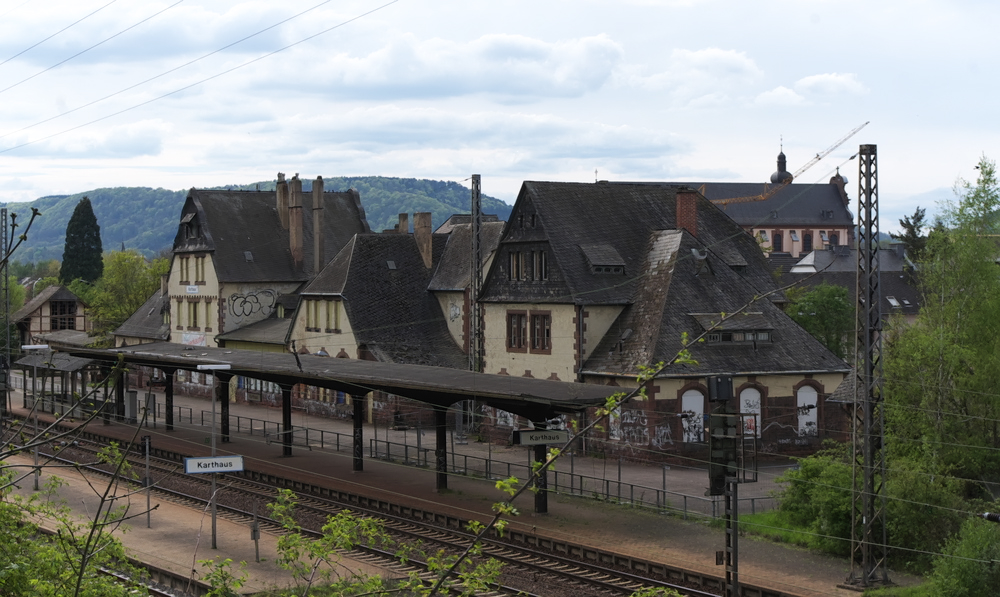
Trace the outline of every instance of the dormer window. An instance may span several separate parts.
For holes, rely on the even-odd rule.
[[[193,212],[182,216],[181,221],[181,225],[185,240],[197,239],[200,235],[200,233],[196,218],[196,214]]]
[[[594,244],[590,245],[579,245],[590,266],[592,273],[605,275],[610,274],[624,274],[624,261],[613,246],[605,244]]]
[[[690,313],[705,331],[705,341],[710,344],[752,344],[772,341],[772,330],[768,321],[761,312],[745,312],[723,320],[722,314],[716,313]]]

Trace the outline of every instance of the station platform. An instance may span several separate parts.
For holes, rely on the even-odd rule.
[[[230,403],[230,442],[222,443],[216,435],[217,455],[243,455],[245,468],[471,520],[489,521],[494,503],[506,499],[490,478],[512,475],[524,480],[531,457],[530,447],[489,445],[450,437],[448,490],[436,491],[433,463],[434,430],[394,429],[365,425],[364,471],[352,471],[352,421],[294,411],[292,424],[297,428],[292,456],[284,456],[276,432],[281,419],[280,409],[250,404]],[[708,526],[714,501],[703,496],[709,479],[704,468],[636,464],[601,458],[563,457],[556,465],[562,489],[549,494],[547,514],[534,513],[534,494],[525,491],[513,504],[522,513],[509,521],[509,528],[696,570],[702,573],[723,576],[725,568],[715,565],[715,553],[725,546],[724,530]],[[260,589],[287,584],[287,575],[274,566],[274,537],[262,537],[258,563],[248,527],[227,523],[220,528],[218,551],[208,548],[205,514],[160,501],[147,530],[145,520],[137,519],[122,537],[129,549],[156,559],[157,565],[183,573],[199,568],[194,561],[219,556],[247,562],[250,581],[245,589]],[[858,594],[838,587],[850,573],[850,562],[745,537],[740,542],[740,581],[805,596],[845,596]],[[130,442],[148,434],[153,446],[192,456],[208,456],[211,452],[211,399],[174,395],[175,429],[166,432],[161,411],[144,425],[91,421],[88,430]],[[740,486],[741,512],[774,507],[770,495],[786,465],[761,469],[757,483]],[[30,416],[19,392],[11,393],[12,414],[22,417]],[[648,502],[657,491],[663,507],[635,507],[630,504]],[[894,582],[913,585],[918,579],[893,574]],[[54,415],[40,413],[39,422],[52,420]],[[430,450],[430,463],[423,461],[424,450]],[[555,473],[549,475],[549,489],[553,490]],[[83,503],[75,492],[70,499]]]

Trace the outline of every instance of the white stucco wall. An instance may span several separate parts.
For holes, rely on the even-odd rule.
[[[489,373],[503,373],[515,376],[525,376],[528,372],[533,378],[548,379],[554,376],[563,382],[576,380],[575,338],[576,326],[574,322],[575,305],[531,304],[518,303],[513,304],[487,304],[485,308],[485,371]],[[522,352],[507,350],[507,315],[509,311],[527,312],[529,319],[532,312],[549,312],[551,319],[551,349],[549,354],[543,354],[526,349]]]

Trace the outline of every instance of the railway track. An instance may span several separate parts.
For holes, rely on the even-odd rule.
[[[558,586],[562,592],[580,597],[628,595],[644,587],[674,588],[694,596],[715,594],[639,576],[543,551],[524,545],[509,544],[497,538],[488,538],[483,541],[485,557],[496,559],[506,564],[504,575],[511,584],[497,586],[497,594],[535,594],[522,580],[531,579],[530,583],[547,587]],[[318,537],[316,530],[328,517],[349,510],[356,515],[379,520],[397,543],[422,546],[424,553],[445,552],[456,553],[474,540],[474,534],[351,504],[347,505],[300,491],[296,495],[296,512],[304,529]],[[241,524],[246,524],[255,518],[264,529],[279,533],[283,531],[279,524],[262,513],[262,506],[275,498],[275,485],[233,475],[218,475],[217,509],[221,516]],[[150,473],[155,489],[175,501],[203,510],[209,496],[209,483],[198,478],[183,477],[187,492],[170,488],[170,479],[177,476],[178,464],[170,459],[151,459]],[[370,563],[405,574],[415,567],[427,568],[419,557],[409,559],[409,566],[400,567],[395,554],[370,545],[359,548]],[[62,458],[75,454],[71,461],[81,461],[96,456],[97,445],[80,444],[63,450]],[[136,459],[131,463],[136,471],[143,471],[145,464]],[[357,549],[345,556],[358,559]],[[436,578],[427,573],[424,581],[431,582]],[[546,589],[543,594],[552,595],[551,589]]]
[[[566,587],[561,593],[576,597],[616,595],[628,595],[642,587],[672,588],[684,594],[698,597],[723,594],[723,579],[656,562],[647,561],[587,546],[575,545],[532,534],[515,531],[484,541],[485,555],[505,562],[504,587],[497,587],[497,594],[508,593],[555,595],[552,586]],[[467,545],[473,536],[463,529],[466,521],[404,505],[253,471],[224,476],[219,483],[219,514],[245,525],[256,514],[264,528],[278,529],[262,515],[263,506],[274,499],[276,488],[292,489],[298,497],[297,511],[321,521],[345,508],[360,515],[378,518],[401,542],[414,541],[453,550],[458,545]],[[180,473],[183,455],[155,449],[150,474],[160,491],[173,493],[172,500],[185,501],[196,508],[204,508],[209,492],[208,483]],[[347,554],[354,559],[373,558],[372,563],[406,574],[413,568],[392,568],[399,564],[393,556],[391,565],[376,550]],[[745,585],[741,593],[746,597],[793,597],[788,593]],[[87,447],[82,440],[85,436],[97,446],[114,440],[83,430],[78,450]],[[182,480],[186,491],[169,488],[166,480]],[[132,465],[137,472],[145,470],[137,456]],[[87,460],[82,454],[77,460]]]

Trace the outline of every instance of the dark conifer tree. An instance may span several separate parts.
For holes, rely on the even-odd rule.
[[[60,284],[67,284],[78,279],[91,283],[99,279],[103,272],[103,252],[100,229],[89,198],[85,196],[78,203],[67,225],[65,245],[60,273]]]
[[[921,260],[927,244],[927,236],[921,235],[922,229],[926,227],[925,218],[925,210],[918,206],[912,216],[906,216],[898,221],[903,232],[899,234],[890,233],[893,239],[900,242],[904,245],[907,254],[912,261],[916,262]]]

